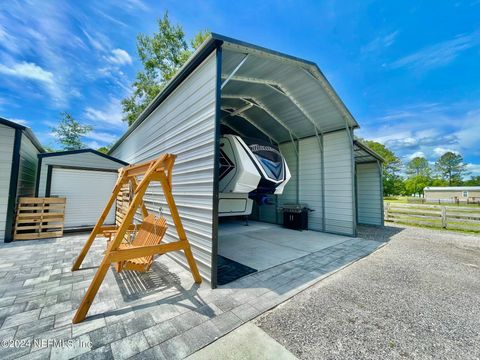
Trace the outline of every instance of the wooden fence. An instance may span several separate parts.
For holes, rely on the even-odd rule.
[[[457,230],[480,231],[480,209],[472,207],[447,206],[437,205],[413,204],[395,203],[385,202],[384,211],[384,217],[385,221],[407,224],[418,225]]]

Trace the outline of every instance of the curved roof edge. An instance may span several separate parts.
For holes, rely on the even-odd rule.
[[[358,128],[359,126],[355,119],[322,72],[316,63],[290,55],[249,43],[215,33],[211,33],[209,37],[204,42],[191,56],[187,62],[181,67],[177,73],[166,85],[163,89],[143,111],[135,121],[119,139],[115,143],[107,153],[110,154],[149,116],[159,104],[163,102],[190,73],[194,71],[196,67],[216,49],[226,43],[244,47],[260,52],[291,61],[303,66],[308,73],[319,81],[334,103],[338,106],[339,110],[346,116],[351,128]]]
[[[40,153],[44,153],[45,151],[43,147],[33,132],[30,128],[20,124],[11,121],[4,118],[0,117],[0,124],[16,129],[23,131],[27,137],[37,149]]]
[[[37,154],[38,158],[52,157],[57,156],[72,155],[82,153],[92,153],[99,156],[106,158],[110,160],[118,163],[125,166],[130,164],[121,160],[104,153],[98,151],[93,149],[81,149],[79,150],[73,150],[54,152],[45,153]]]
[[[378,160],[383,163],[385,162],[385,159],[380,155],[373,150],[365,144],[362,142],[358,140],[354,140],[354,144]]]

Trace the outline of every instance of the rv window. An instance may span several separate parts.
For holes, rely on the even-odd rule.
[[[468,197],[468,191],[463,191],[463,197]]]

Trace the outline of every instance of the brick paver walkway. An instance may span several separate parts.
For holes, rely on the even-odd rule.
[[[166,256],[157,258],[150,272],[143,274],[128,272],[118,274],[110,269],[85,321],[72,326],[71,320],[101,260],[105,242],[100,238],[95,242],[80,271],[71,273],[70,268],[88,234],[76,234],[57,239],[18,242],[0,245],[0,358],[45,359],[93,358],[97,359],[156,358],[176,359],[185,357],[315,283],[331,273],[372,252],[383,244],[376,241],[345,237],[344,242],[262,272],[256,273],[214,290],[206,282],[199,286],[194,283],[189,272]]]

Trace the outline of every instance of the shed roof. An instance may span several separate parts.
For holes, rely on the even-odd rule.
[[[22,125],[11,121],[4,118],[0,117],[0,124],[8,126],[15,129],[18,129],[24,132],[27,137],[37,149],[41,153],[45,152],[45,151],[41,144],[34,134],[32,130],[28,127]]]
[[[81,149],[77,150],[63,151],[55,152],[51,152],[39,154],[38,155],[39,158],[53,157],[71,155],[85,153],[91,153],[95,155],[100,156],[125,166],[125,165],[129,165],[128,163],[116,158],[101,152],[91,149]]]
[[[240,122],[240,128],[251,129],[252,121],[257,133],[260,128],[264,135],[279,143],[342,129],[358,127],[358,124],[315,63],[302,59],[221,35],[212,33],[210,37],[204,42],[156,97],[139,116],[126,132],[111,148],[110,153],[144,121],[200,63],[217,48],[222,48],[222,123],[233,128],[236,123]]]
[[[453,186],[439,187],[435,187],[429,186],[431,187],[426,187],[425,186],[424,191],[480,191],[480,186]]]
[[[365,144],[358,140],[354,140],[354,150],[355,162],[358,163],[363,163],[379,161],[383,163],[385,160],[377,153],[371,149]]]

